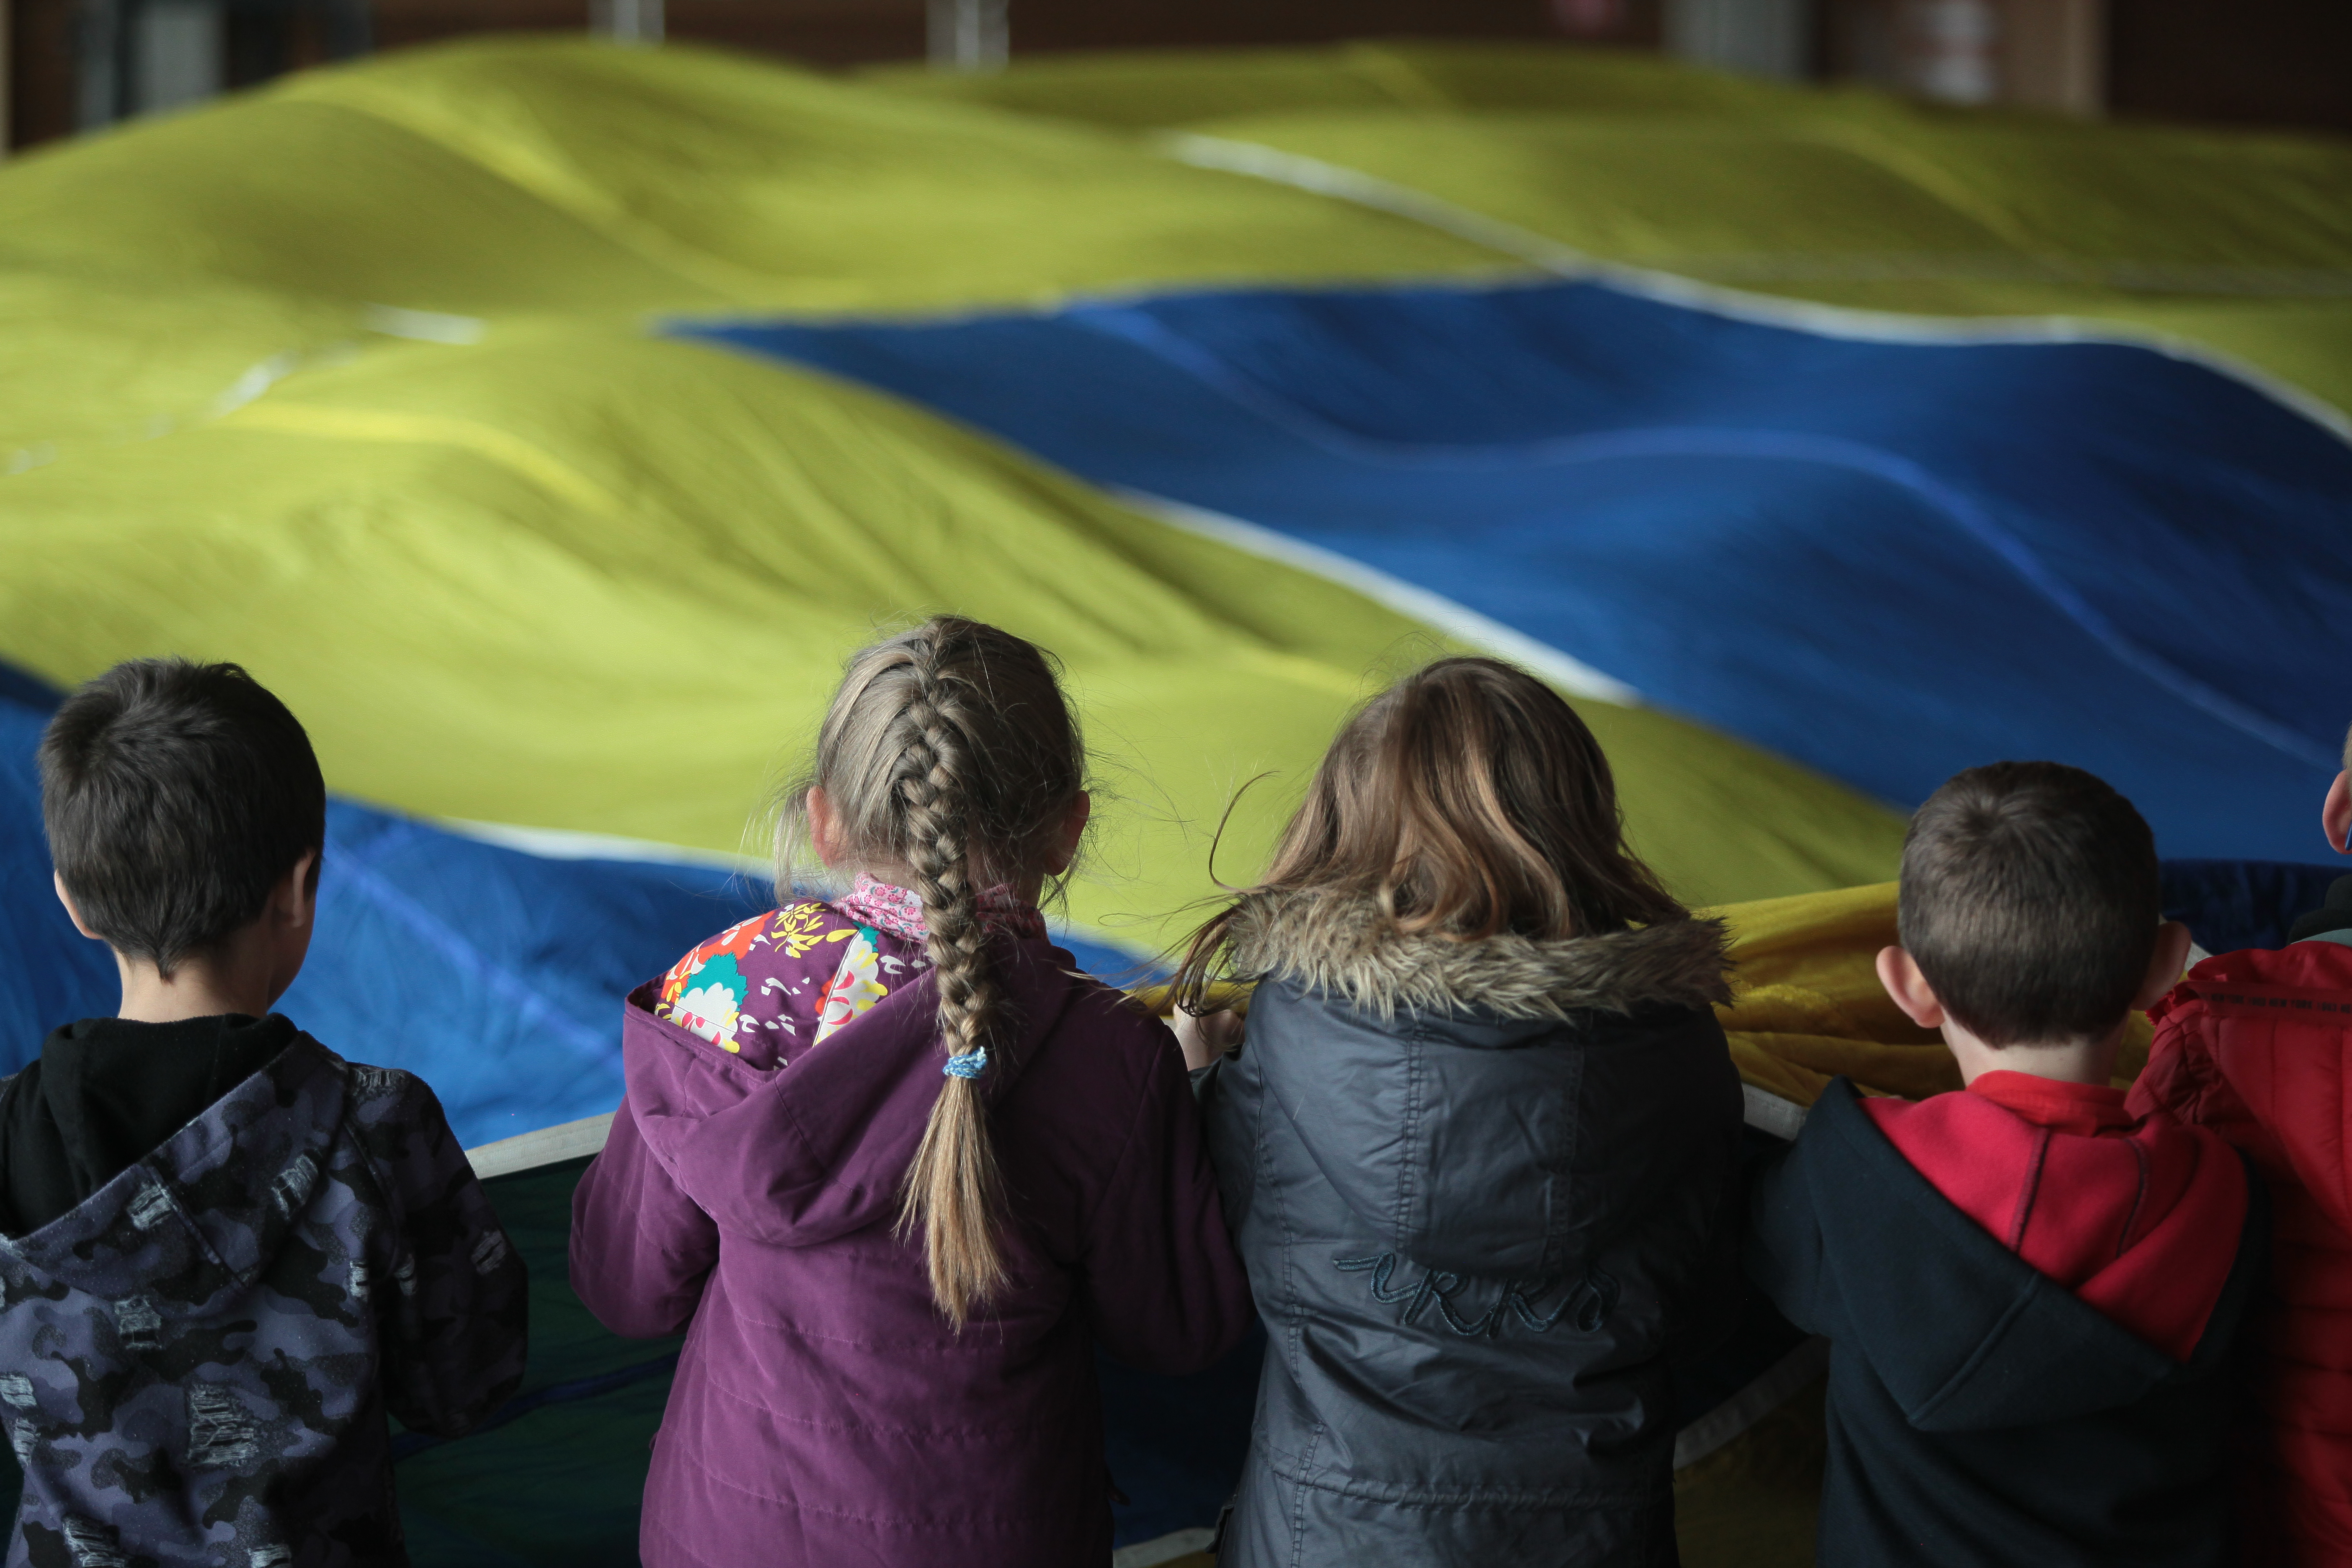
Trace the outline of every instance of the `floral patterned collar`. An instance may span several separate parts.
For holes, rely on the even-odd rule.
[[[849,894],[833,901],[833,907],[845,917],[909,941],[921,942],[929,935],[919,895],[912,890],[879,881],[861,872]],[[987,925],[1023,939],[1043,939],[1046,934],[1045,921],[1037,908],[1018,901],[1008,887],[1001,886],[983,891],[979,898],[982,918]]]

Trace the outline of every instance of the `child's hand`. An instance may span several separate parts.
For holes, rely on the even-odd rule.
[[[1244,1027],[1242,1016],[1231,1008],[1194,1017],[1179,1008],[1173,1015],[1170,1022],[1181,1047],[1188,1070],[1197,1070],[1240,1047]]]

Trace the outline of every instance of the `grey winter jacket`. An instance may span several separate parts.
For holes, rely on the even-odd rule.
[[[26,1480],[6,1563],[14,1568],[299,1568],[406,1563],[394,1500],[386,1411],[416,1431],[456,1436],[513,1393],[523,1371],[525,1274],[427,1087],[408,1073],[350,1064],[304,1036],[65,1216],[0,1246],[0,1418]]]
[[[1737,1159],[1743,1095],[1710,1003],[1727,997],[1722,929],[1701,920],[1559,942],[1506,935],[1471,942],[1387,933],[1366,905],[1293,894],[1258,897],[1244,911],[1230,951],[1235,973],[1261,974],[1240,1055],[1220,1064],[1203,1096],[1225,1204],[1269,1337],[1253,1444],[1219,1568],[1381,1564],[1672,1564],[1673,1359],[1698,1350],[1733,1293],[1737,1267]]]

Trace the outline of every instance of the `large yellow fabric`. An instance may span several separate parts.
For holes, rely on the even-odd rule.
[[[1744,1081],[1808,1107],[1833,1076],[1845,1075],[1865,1089],[1917,1098],[1961,1087],[1956,1064],[1937,1035],[1918,1028],[1895,1006],[1875,978],[1876,952],[1895,942],[1895,884],[1885,884],[1735,905],[1716,910],[1730,926],[1737,966],[1734,1004],[1717,1011]]]

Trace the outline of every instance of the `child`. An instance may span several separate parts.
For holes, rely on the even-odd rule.
[[[429,1089],[407,1073],[346,1063],[268,1009],[300,970],[311,932],[326,808],[320,773],[301,726],[236,665],[143,659],[118,666],[69,697],[49,724],[39,752],[44,816],[59,893],[78,928],[111,947],[122,983],[119,1016],[83,1020],[50,1034],[39,1056],[0,1089],[0,1417],[26,1478],[10,1562],[93,1568],[135,1564],[405,1564],[385,1414],[434,1436],[458,1436],[514,1392],[524,1368],[525,1276]]]
[[[2286,948],[2231,952],[2201,961],[2158,1008],[2150,1059],[2129,1100],[2135,1113],[2166,1112],[2217,1131],[2251,1157],[2275,1207],[2277,1241],[2260,1311],[2253,1373],[2254,1415],[2239,1463],[2242,1562],[2306,1567],[2352,1564],[2352,879],[2338,879],[2322,909],[2297,921]],[[2352,853],[2352,773],[2338,773],[2323,803],[2322,826],[2331,848]],[[2347,736],[2344,762],[2352,770],[2352,736]]]
[[[1573,1563],[1593,1568],[1674,1563],[1672,1363],[1697,1351],[1736,1282],[1736,1166],[1744,1097],[1710,1004],[1728,999],[1722,927],[1691,918],[1624,844],[1611,771],[1592,735],[1562,699],[1529,676],[1489,658],[1433,663],[1364,707],[1336,738],[1260,882],[1198,931],[1180,973],[1179,996],[1198,1012],[1214,978],[1258,979],[1240,1053],[1208,1064],[1204,1100],[1227,1209],[1270,1333],[1252,1449],[1223,1540],[1220,1568]],[[1205,1038],[1231,1034],[1213,1014]]]
[[[689,1331],[652,1460],[640,1538],[645,1563],[1099,1568],[1111,1552],[1110,1496],[1094,1369],[1095,1347],[1153,1371],[1194,1371],[1233,1348],[1252,1321],[1246,1289],[1227,1239],[1179,1052],[1164,1026],[1050,946],[1036,905],[1044,882],[1070,866],[1088,816],[1080,735],[1045,655],[997,628],[943,616],[857,654],[822,725],[811,774],[791,795],[778,885],[791,887],[797,824],[824,864],[856,879],[846,898],[794,904],[722,931],[631,997],[625,1027],[626,1099],[575,1196],[571,1278],[584,1302],[614,1332],[645,1337]]]
[[[1915,815],[1903,854],[1896,945],[1879,953],[1878,974],[1895,1004],[1923,1028],[1940,1028],[1968,1087],[1920,1101],[1860,1098],[1843,1078],[1826,1089],[1793,1146],[1753,1177],[1749,1271],[1794,1323],[1830,1337],[1829,1451],[1816,1558],[1830,1565],[2219,1565],[2230,1552],[2222,1449],[2231,1390],[2231,1347],[2260,1276],[2263,1232],[2241,1160],[2213,1134],[2131,1115],[2110,1079],[2128,1014],[2161,996],[2181,967],[2189,935],[2159,916],[2158,869],[2151,833],[2128,801],[2082,770],[2037,762],[1978,767],[1949,780]]]

